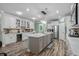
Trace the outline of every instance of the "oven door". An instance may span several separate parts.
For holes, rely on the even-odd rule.
[[[22,41],[22,34],[17,34],[17,42]]]

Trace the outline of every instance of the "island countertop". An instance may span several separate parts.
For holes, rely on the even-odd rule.
[[[31,37],[40,37],[50,34],[54,34],[51,32],[47,32],[43,33],[34,33],[27,36]]]

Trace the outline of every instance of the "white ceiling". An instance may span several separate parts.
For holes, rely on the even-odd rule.
[[[24,13],[20,16],[22,16],[30,19],[32,19],[32,17],[35,17],[36,19],[37,20],[46,18],[47,20],[54,19],[58,19],[58,18],[63,16],[68,13],[72,11],[71,10],[72,3],[0,3],[0,9],[9,13],[11,13],[15,15],[17,15],[16,12],[16,11],[20,11]],[[47,15],[46,16],[41,13],[42,10],[46,10],[44,9],[47,8]],[[31,9],[29,10],[31,11],[26,11],[27,8]],[[57,10],[59,10],[59,14],[56,13]],[[41,15],[41,17],[38,16]]]

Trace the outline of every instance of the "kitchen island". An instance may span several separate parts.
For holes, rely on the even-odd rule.
[[[38,54],[40,52],[52,42],[52,39],[53,35],[52,34],[54,33],[47,32],[45,33],[36,33],[29,36],[29,46],[30,52]]]

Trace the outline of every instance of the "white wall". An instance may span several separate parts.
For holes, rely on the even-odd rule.
[[[59,24],[58,21],[52,21],[50,24],[49,22],[47,28],[50,29],[52,29],[52,26],[58,25]]]
[[[16,24],[15,20],[16,22],[16,16],[11,15],[3,13],[2,24],[2,28],[12,27],[16,27],[15,24]]]

